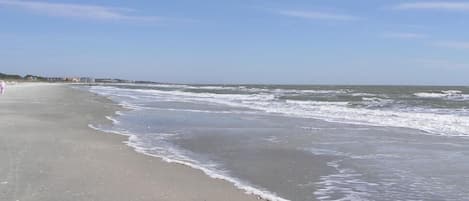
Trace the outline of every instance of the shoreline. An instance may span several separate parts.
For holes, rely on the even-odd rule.
[[[120,107],[107,98],[61,84],[18,84],[7,89],[7,93],[0,98],[0,121],[0,158],[4,163],[0,164],[0,200],[169,200],[259,200],[257,196],[249,195],[225,180],[211,178],[199,170],[175,163],[168,163],[159,158],[137,153],[131,148],[122,144],[128,137],[107,134],[89,128],[88,124],[112,123],[105,116],[113,116]]]
[[[121,143],[133,149],[136,153],[145,155],[151,157],[160,159],[165,162],[168,163],[186,166],[186,167],[200,171],[210,178],[217,180],[221,180],[229,183],[238,189],[249,195],[255,196],[257,200],[274,201],[290,201],[266,190],[261,189],[253,187],[253,186],[242,181],[237,178],[222,174],[216,172],[199,165],[186,161],[175,159],[169,158],[163,155],[158,155],[150,153],[146,150],[139,147],[140,139],[133,133],[124,132],[120,131],[108,130],[99,128],[99,125],[89,124],[88,127],[98,131],[114,135],[123,136],[127,139]],[[114,104],[117,108],[113,115],[104,117],[108,120],[113,124],[121,123],[113,117],[125,115],[124,112],[127,111],[132,111],[136,108],[127,108],[119,103],[112,100],[105,96],[97,94],[88,90],[78,89],[85,91],[89,93],[95,94],[104,98],[112,104]]]

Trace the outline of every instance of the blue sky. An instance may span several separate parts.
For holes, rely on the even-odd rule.
[[[406,84],[469,85],[469,1],[462,1],[342,0],[183,0],[141,0],[137,1],[119,0],[110,1],[98,0],[0,0],[0,72],[24,74],[30,73],[48,76],[74,76],[117,77],[127,79],[190,83],[268,83],[291,84]]]

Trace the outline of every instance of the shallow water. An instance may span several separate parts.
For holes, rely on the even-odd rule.
[[[234,86],[144,85],[106,85],[87,88],[92,92],[109,97],[130,110],[121,112],[114,118],[115,124],[110,127],[95,125],[99,129],[130,135],[129,144],[141,152],[161,157],[170,162],[179,162],[204,171],[211,176],[228,180],[247,191],[275,200],[463,200],[469,197],[469,155],[469,88],[461,87],[317,86]]]

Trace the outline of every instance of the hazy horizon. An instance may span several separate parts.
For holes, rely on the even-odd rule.
[[[399,0],[383,1],[360,0],[352,2],[315,0],[273,1],[268,0],[224,2],[210,0],[198,2],[184,0],[174,1],[139,1],[41,0],[22,1],[18,0],[0,0],[0,44],[0,72],[25,75],[30,74],[45,76],[85,76],[174,83],[201,84],[297,84],[352,85],[468,85],[469,63],[469,25],[469,1],[403,1]]]

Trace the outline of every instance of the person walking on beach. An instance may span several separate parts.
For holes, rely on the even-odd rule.
[[[6,83],[2,80],[0,80],[0,93],[2,96],[5,92],[6,88]]]

